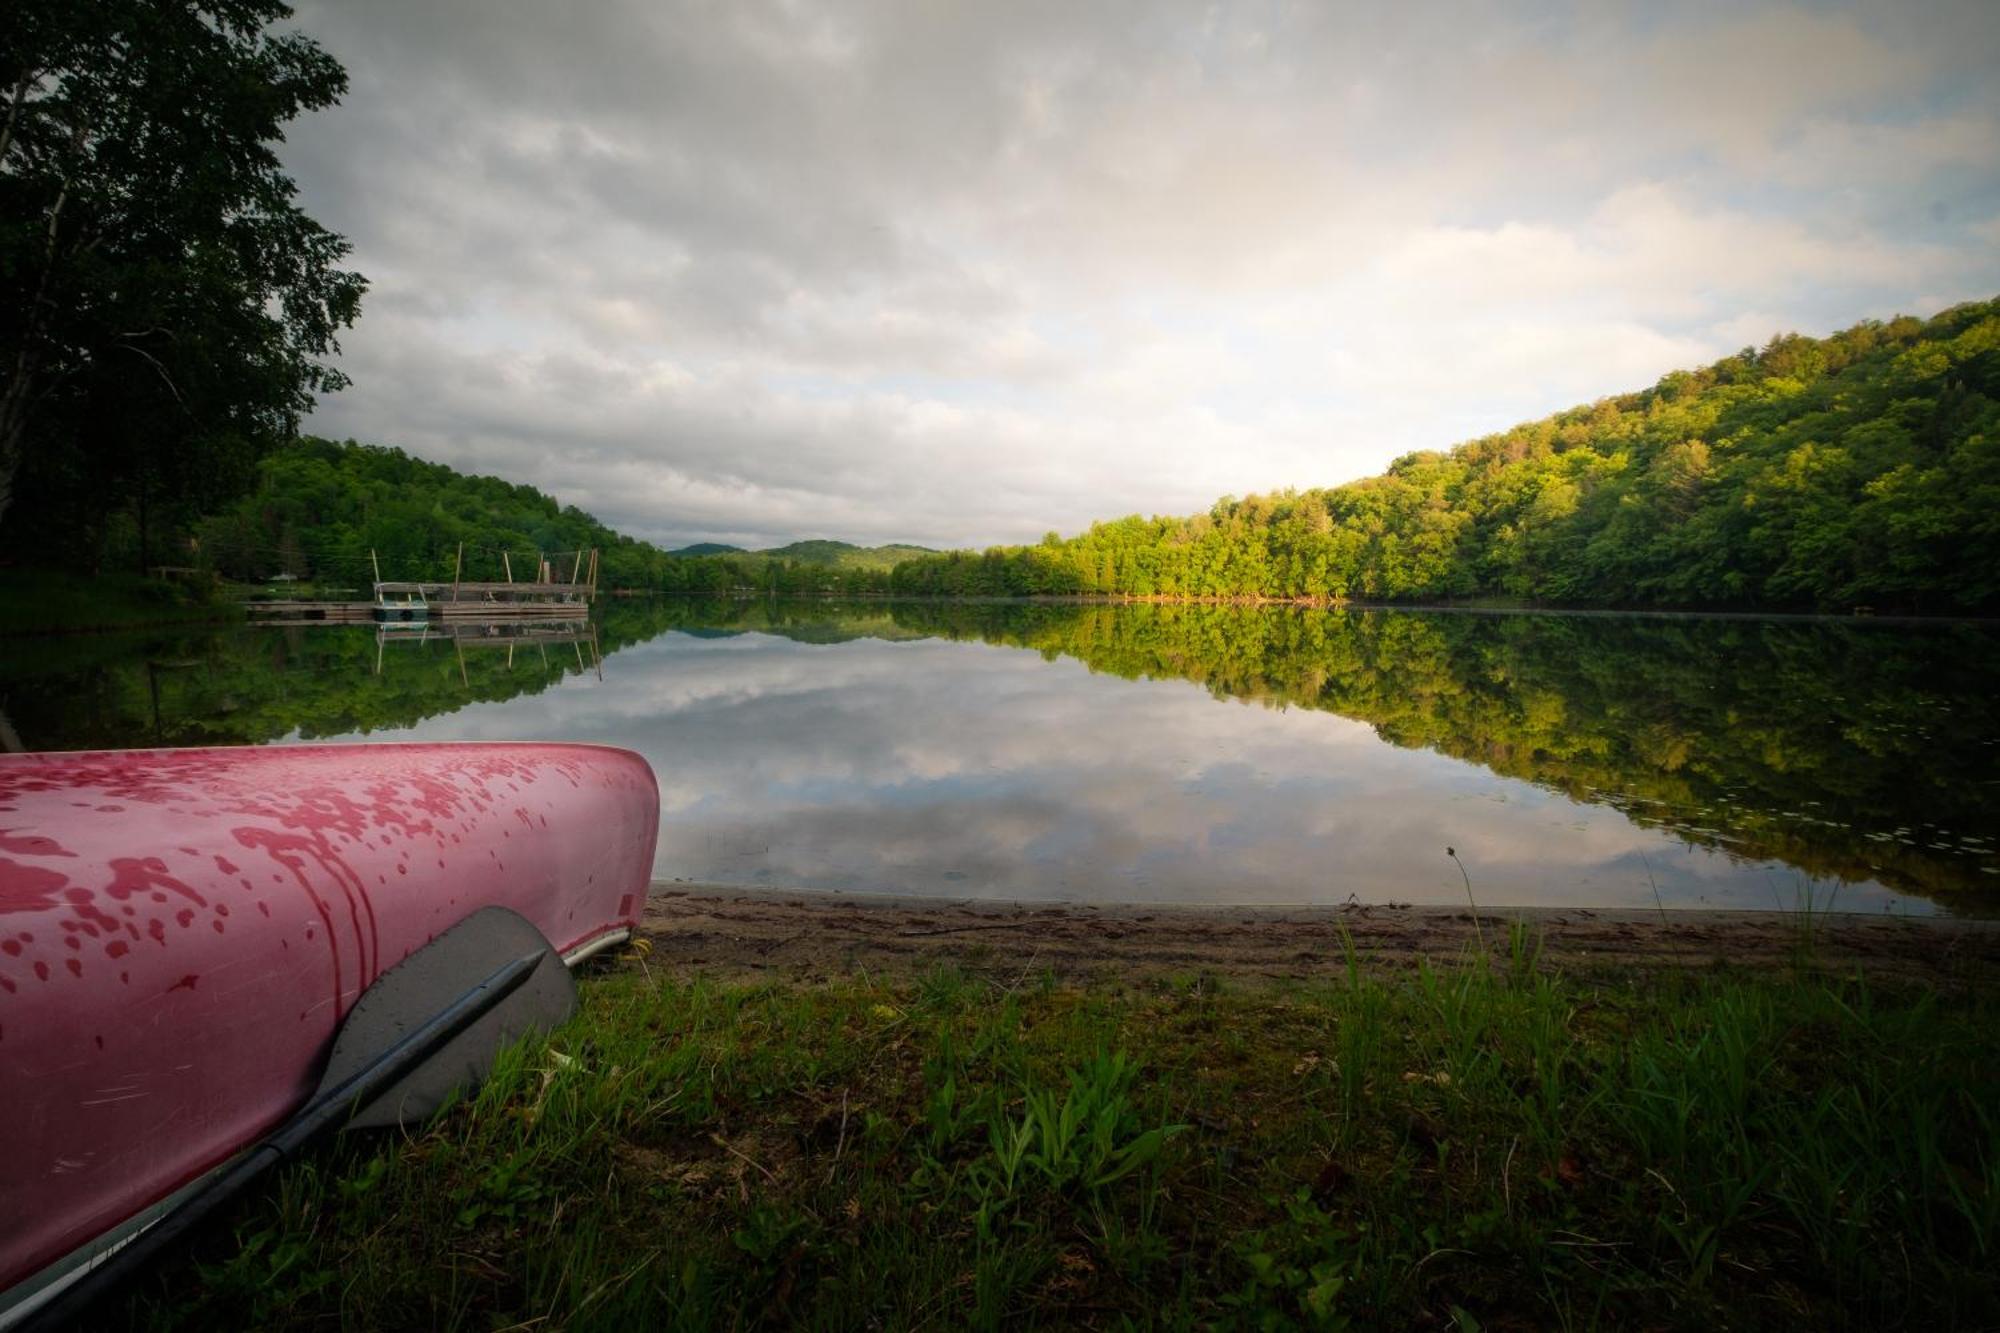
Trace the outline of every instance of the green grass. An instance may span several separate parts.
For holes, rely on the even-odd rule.
[[[944,970],[915,982],[735,987],[667,981],[629,966],[587,981],[579,1020],[511,1052],[487,1086],[414,1137],[347,1140],[290,1169],[123,1308],[134,1327],[557,1328],[919,1327],[1950,1328],[2000,1321],[2000,1065],[1991,993],[1888,991],[1806,973],[1760,979],[1717,974],[1578,979],[1550,973],[1522,927],[1489,967],[1441,966],[1383,980],[1360,965],[1325,983],[1249,990],[1197,975],[1146,987],[1002,986]]]
[[[239,620],[243,612],[210,589],[127,574],[90,575],[61,570],[0,569],[0,636],[143,628],[149,626]]]

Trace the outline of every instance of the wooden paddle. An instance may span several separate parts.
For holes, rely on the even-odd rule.
[[[305,1104],[277,1130],[185,1192],[142,1229],[104,1247],[8,1313],[35,1333],[74,1327],[89,1308],[139,1274],[168,1247],[269,1169],[290,1159],[321,1133],[341,1124],[356,1128],[420,1121],[458,1091],[481,1081],[501,1049],[531,1029],[551,1030],[573,1014],[576,1004],[575,983],[555,950],[532,923],[507,908],[489,907],[474,913],[382,975],[357,999],[334,1039],[324,1074]]]

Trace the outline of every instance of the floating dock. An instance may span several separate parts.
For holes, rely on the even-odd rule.
[[[594,588],[589,583],[435,582],[384,582],[375,583],[376,600],[370,609],[391,611],[421,607],[433,617],[461,617],[486,621],[516,617],[535,619],[578,618],[587,615]]]
[[[426,580],[408,581],[381,580],[378,569],[371,602],[273,601],[250,603],[256,624],[333,623],[419,623],[459,619],[489,623],[506,620],[569,621],[586,619],[597,587],[598,552],[576,552],[567,581],[556,581],[550,561],[538,560],[538,579],[517,582],[510,577],[503,581]]]

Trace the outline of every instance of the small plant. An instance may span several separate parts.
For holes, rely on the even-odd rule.
[[[1019,1123],[1012,1123],[1003,1118],[996,1118],[989,1123],[989,1130],[996,1178],[1001,1196],[1009,1197],[1015,1192],[1028,1152],[1032,1145],[1036,1126],[1032,1117],[1024,1117]]]
[[[1037,1126],[1039,1150],[1031,1160],[1053,1187],[1061,1188],[1077,1181],[1093,1191],[1115,1182],[1155,1159],[1167,1138],[1186,1127],[1166,1125],[1139,1130],[1140,1119],[1129,1094],[1136,1069],[1122,1052],[1101,1055],[1070,1077],[1070,1088],[1059,1104],[1052,1092],[1028,1092],[1028,1106]]]
[[[803,1219],[761,1202],[752,1205],[744,1224],[732,1233],[731,1240],[735,1248],[759,1264],[768,1267],[774,1265],[792,1245],[804,1225]]]
[[[1530,925],[1526,920],[1517,918],[1509,923],[1509,975],[1516,984],[1525,983],[1534,975],[1539,965],[1543,949],[1543,940],[1540,930]]]
[[[1122,1051],[1099,1055],[1069,1076],[1067,1089],[1026,1087],[1019,1120],[997,1117],[988,1124],[992,1157],[986,1176],[997,1201],[1014,1196],[1029,1170],[1052,1192],[1078,1188],[1095,1193],[1155,1161],[1167,1140],[1185,1130],[1186,1126],[1162,1124],[1144,1128],[1130,1091],[1137,1069]]]
[[[458,1194],[460,1205],[456,1219],[459,1226],[468,1230],[476,1228],[489,1219],[513,1222],[523,1209],[540,1206],[548,1193],[538,1174],[540,1151],[534,1147],[525,1147],[493,1162],[482,1177],[469,1182]]]
[[[1458,857],[1454,847],[1447,846],[1447,854],[1459,868],[1464,881],[1468,902],[1472,912],[1472,918],[1480,952],[1483,956],[1487,951],[1477,905],[1473,893],[1468,874],[1463,863]]]
[[[1360,1251],[1353,1236],[1313,1201],[1310,1190],[1302,1189],[1281,1201],[1283,1219],[1239,1242],[1234,1252],[1246,1274],[1241,1286],[1224,1300],[1243,1314],[1250,1326],[1270,1329],[1300,1327],[1318,1330],[1343,1330],[1353,1325],[1341,1308],[1343,1294],[1358,1271]]]
[[[1801,969],[1810,967],[1817,956],[1819,939],[1838,899],[1840,885],[1836,881],[1822,895],[1820,882],[1816,876],[1801,875],[1794,891],[1792,908],[1788,914],[1794,926],[1793,943],[1793,964]]]

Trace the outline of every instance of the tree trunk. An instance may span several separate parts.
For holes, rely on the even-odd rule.
[[[25,364],[18,364],[0,394],[0,524],[4,521],[15,495],[15,486],[25,447],[30,391],[30,380]]]
[[[36,350],[46,318],[44,309],[54,271],[60,220],[67,200],[69,185],[65,177],[48,217],[42,267],[33,297],[22,312],[15,345],[7,350],[11,360],[4,389],[0,389],[0,523],[4,520],[15,496],[15,486],[26,444],[26,432],[33,397],[32,388],[41,358]],[[27,84],[17,85],[16,100],[25,95]]]

